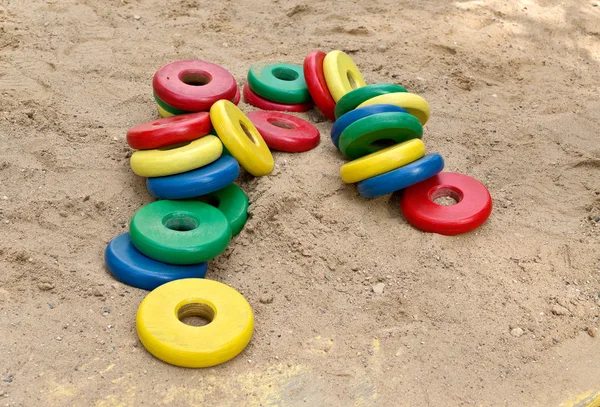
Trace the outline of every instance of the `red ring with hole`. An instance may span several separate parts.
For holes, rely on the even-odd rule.
[[[303,70],[306,83],[310,94],[315,104],[325,117],[332,121],[335,121],[335,114],[334,112],[336,104],[327,86],[324,74],[323,63],[326,54],[321,51],[314,51],[307,55],[303,64]]]
[[[209,133],[212,128],[209,112],[200,112],[198,113],[184,114],[152,121],[138,125],[128,130],[126,138],[128,144],[131,148],[143,150],[160,148],[197,139]]]
[[[423,231],[447,235],[456,235],[469,232],[481,226],[490,216],[492,209],[492,199],[488,190],[480,181],[463,174],[448,172],[443,172],[426,180],[406,188],[403,192],[400,201],[400,208],[406,220],[415,227]],[[433,202],[440,197],[450,197],[457,201],[456,205],[446,206]]]
[[[153,78],[153,88],[157,96],[168,105],[178,109],[193,112],[208,111],[215,102],[222,99],[231,100],[236,96],[237,85],[231,73],[221,66],[201,60],[180,60],[162,66],[155,74]]]
[[[251,105],[260,109],[271,111],[305,112],[310,110],[314,107],[312,102],[313,101],[299,104],[282,104],[270,101],[259,96],[251,90],[247,83],[243,86],[243,94],[245,102]]]
[[[291,152],[302,152],[310,150],[316,147],[320,141],[320,134],[318,130],[315,126],[303,119],[284,113],[268,111],[254,111],[247,114],[248,117],[262,136],[269,148],[280,151]]]

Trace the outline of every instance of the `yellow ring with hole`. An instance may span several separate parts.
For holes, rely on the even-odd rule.
[[[347,93],[357,88],[367,85],[360,71],[352,59],[345,53],[339,50],[335,50],[330,52],[325,56],[323,64],[324,74],[327,86],[332,96],[336,103]]]
[[[347,163],[341,167],[340,172],[342,180],[346,183],[355,183],[394,170],[417,160],[425,155],[425,146],[421,139],[413,139],[395,145],[365,156]]]
[[[411,93],[398,92],[396,93],[390,93],[374,97],[360,104],[357,108],[379,104],[389,104],[398,106],[405,109],[420,121],[422,125],[425,125],[429,118],[430,114],[430,109],[426,100],[421,96]]]
[[[163,118],[166,118],[175,116],[175,115],[165,110],[159,105],[157,105],[159,115]]]
[[[162,285],[150,292],[141,303],[137,312],[136,323],[137,334],[144,347],[153,355],[164,362],[181,367],[196,368],[215,366],[230,360],[242,352],[252,337],[254,325],[254,318],[252,310],[246,299],[236,290],[222,283],[213,280],[193,278],[172,281]],[[210,321],[206,326],[193,326],[182,323],[181,319],[191,316],[200,316]]]
[[[262,137],[254,125],[240,109],[234,104],[227,100],[219,100],[212,105],[210,111],[210,118],[216,133],[231,155],[238,160],[239,164],[247,171],[254,176],[262,176],[270,174],[274,167],[274,160],[270,150]]]
[[[207,135],[198,139],[191,141],[157,149],[147,150],[139,150],[133,153],[130,159],[130,165],[134,173],[140,176],[147,177],[158,177],[176,174],[185,172],[202,167],[218,159],[222,154],[223,146],[220,140],[216,137],[212,135]]]

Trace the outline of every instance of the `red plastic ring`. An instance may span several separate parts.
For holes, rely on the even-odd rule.
[[[243,88],[243,94],[245,102],[251,105],[260,109],[271,111],[305,112],[310,110],[314,107],[312,102],[308,102],[300,104],[282,104],[270,101],[259,96],[252,91],[246,82]]]
[[[492,210],[492,199],[488,190],[480,181],[463,174],[448,172],[444,172],[411,186],[405,189],[400,200],[400,208],[406,220],[415,227],[426,232],[430,232],[445,235],[456,235],[471,231],[482,225],[490,215]],[[437,199],[445,196],[453,197],[458,203],[447,207],[433,202]]]
[[[194,140],[208,134],[212,128],[209,112],[200,112],[174,116],[140,124],[128,130],[126,139],[130,147],[136,149],[154,149]]]
[[[319,131],[315,126],[303,119],[284,113],[268,111],[254,111],[247,114],[248,117],[262,136],[268,147],[278,151],[293,152],[302,152],[310,150],[316,147],[320,141],[320,135]]]
[[[240,94],[239,86],[238,88],[236,84],[236,93],[234,98],[232,102],[236,105],[238,105],[240,101],[241,97],[241,92]]]
[[[330,93],[326,83],[323,67],[323,62],[326,55],[323,51],[314,51],[307,55],[303,64],[304,77],[310,94],[315,104],[325,117],[332,121],[336,121],[334,112],[336,104]]]
[[[193,112],[208,111],[215,102],[221,99],[231,100],[235,97],[237,86],[234,78],[225,68],[209,62],[198,60],[179,60],[163,66],[155,73],[153,80],[153,88],[157,96],[168,105],[178,109]]]

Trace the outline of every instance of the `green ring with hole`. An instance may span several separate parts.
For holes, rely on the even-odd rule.
[[[153,92],[153,95],[156,102],[160,107],[169,113],[176,115],[187,114],[192,113],[192,112],[181,110],[176,108],[169,105],[163,101]]]
[[[232,235],[228,220],[220,210],[206,203],[194,201],[159,200],[144,206],[135,213],[130,223],[130,234],[131,240],[136,249],[148,257],[161,262],[178,265],[197,264],[215,258],[225,250],[231,239]]]
[[[248,73],[248,84],[251,90],[258,95],[268,100],[283,104],[299,104],[311,101],[311,97],[306,84],[304,76],[303,67],[299,65],[279,63],[266,65],[255,64],[250,69]]]
[[[405,88],[399,85],[386,83],[382,83],[378,84],[373,84],[357,88],[345,94],[337,103],[334,110],[335,118],[337,119],[346,113],[354,109],[362,103],[370,99],[384,94],[402,92],[408,92]]]
[[[339,142],[340,151],[347,157],[353,160],[408,140],[416,138],[422,139],[423,128],[418,119],[410,114],[401,112],[387,112],[373,115],[357,120],[345,128],[340,137]]]
[[[196,198],[200,201],[212,204],[216,201],[215,205],[225,216],[228,220],[232,231],[232,235],[234,236],[240,233],[246,223],[248,216],[249,201],[247,196],[241,188],[235,184],[230,184],[229,186],[209,194]]]

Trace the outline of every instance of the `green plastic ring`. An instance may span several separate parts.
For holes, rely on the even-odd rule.
[[[382,84],[374,84],[354,89],[343,96],[337,103],[334,110],[335,118],[337,119],[346,113],[354,109],[362,103],[374,97],[389,93],[404,92],[408,92],[404,87],[394,84],[380,83]]]
[[[283,104],[299,104],[311,101],[311,97],[306,84],[303,71],[303,67],[300,65],[277,63],[278,64],[262,65],[256,64],[251,67],[248,73],[248,84],[251,90],[258,95],[271,101]]]
[[[163,101],[153,92],[153,95],[156,102],[159,106],[169,113],[176,115],[187,114],[192,113],[192,112],[181,110],[176,108],[169,105]]]
[[[422,139],[423,128],[419,120],[410,114],[398,112],[387,112],[373,115],[357,120],[344,129],[339,140],[339,146],[342,153],[349,158],[353,160],[397,144],[415,138]]]
[[[230,184],[229,186],[209,194],[196,198],[200,201],[208,203],[216,207],[223,213],[229,222],[232,231],[232,235],[234,236],[240,233],[246,223],[248,216],[249,201],[247,196],[241,188],[234,184]]]
[[[135,213],[130,223],[130,234],[132,243],[141,253],[155,260],[170,264],[195,264],[210,260],[223,252],[229,243],[232,235],[228,220],[221,211],[206,203],[194,201],[159,200],[144,206]]]

